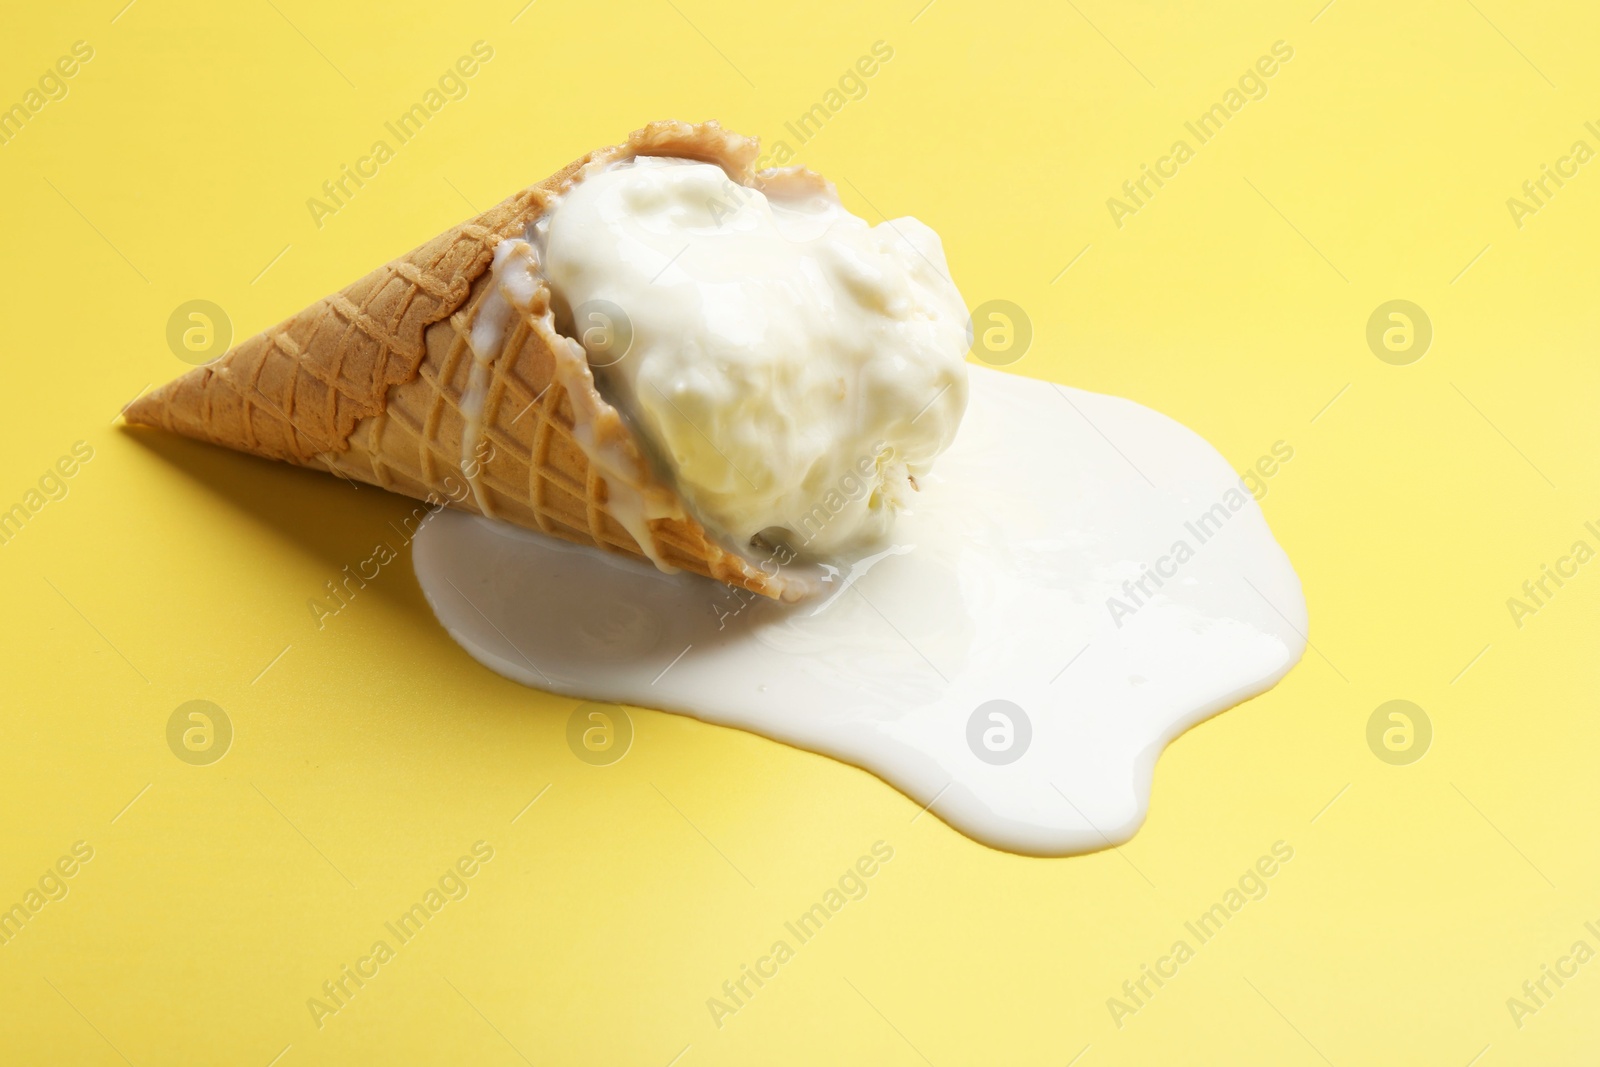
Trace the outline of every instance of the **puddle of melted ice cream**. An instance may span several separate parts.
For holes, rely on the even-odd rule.
[[[979,842],[1026,854],[1063,855],[1094,850],[1129,839],[1146,815],[1154,764],[1163,747],[1186,728],[1275,684],[1303,654],[1308,620],[1299,580],[1249,493],[1219,454],[1194,432],[1133,402],[972,366],[968,408],[954,441],[895,519],[888,547],[857,563],[823,599],[790,606],[455,511],[438,514],[415,539],[415,572],[442,625],[477,661],[518,682],[577,698],[659,708],[750,731],[865,768]]]

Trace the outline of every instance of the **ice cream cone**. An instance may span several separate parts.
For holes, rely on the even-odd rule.
[[[598,150],[273,327],[129,405],[125,419],[266,457],[314,467],[417,498],[456,506],[574,542],[650,558],[665,569],[689,570],[773,598],[796,599],[807,591],[805,582],[711,538],[650,461],[620,414],[597,391],[581,346],[555,332],[548,288],[534,267],[532,297],[513,307],[490,361],[478,353],[479,375],[474,379],[473,328],[502,285],[491,265],[501,242],[526,239],[532,225],[588,164],[643,155],[681,156],[721,164],[735,180],[752,182],[757,143],[710,124],[660,122],[637,131],[623,144]]]

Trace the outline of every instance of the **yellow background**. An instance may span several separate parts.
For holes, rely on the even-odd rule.
[[[1505,602],[1600,519],[1595,340],[1600,163],[1590,163],[1519,230],[1505,202],[1600,120],[1594,6],[1505,0],[1075,3],[958,0],[770,5],[718,0],[358,4],[106,2],[12,5],[0,38],[0,103],[10,104],[79,39],[96,55],[0,154],[7,387],[0,401],[0,508],[16,502],[80,439],[95,455],[0,553],[4,633],[0,903],[11,904],[80,839],[95,855],[0,953],[0,1061],[100,1064],[573,1063],[969,1063],[1554,1064],[1592,1058],[1600,1035],[1600,962],[1590,962],[1519,1029],[1505,1002],[1600,920],[1596,688],[1600,563],[1590,563],[1519,630]],[[371,549],[410,504],[325,477],[114,427],[122,403],[188,368],[166,347],[166,319],[185,300],[216,301],[244,337],[579,155],[655,117],[709,118],[772,139],[881,39],[895,55],[797,156],[832,177],[858,213],[919,216],[939,231],[968,303],[1007,298],[1028,311],[1037,337],[1014,371],[1132,397],[1196,428],[1242,469],[1283,439],[1296,449],[1262,505],[1305,582],[1315,648],[1277,689],[1188,733],[1159,762],[1149,823],[1124,849],[1061,861],[1018,858],[976,845],[862,771],[733,731],[641,709],[629,755],[608,768],[582,764],[564,742],[570,702],[518,687],[477,666],[436,627],[403,556],[319,632],[305,601]],[[344,1009],[317,1028],[305,1003],[479,839],[495,857]],[[854,901],[719,1030],[705,1005],[878,839],[895,852]],[[319,230],[304,203],[481,38],[495,58]],[[1295,58],[1136,215],[1115,227],[1105,203],[1281,39]],[[1120,1030],[1106,1005],[1280,839],[1295,859]],[[220,763],[190,767],[167,748],[167,718],[192,698],[223,706],[236,734]],[[1436,336],[1419,363],[1391,367],[1366,346],[1367,317],[1391,298],[1424,307]],[[1373,708],[1412,699],[1433,722],[1432,750],[1408,767],[1381,763],[1364,740]]]

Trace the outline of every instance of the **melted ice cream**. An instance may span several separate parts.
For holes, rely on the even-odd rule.
[[[896,523],[890,547],[856,565],[845,582],[822,602],[782,605],[693,576],[662,574],[640,561],[569,545],[462,513],[442,512],[415,541],[415,566],[425,594],[446,629],[474,658],[503,675],[553,692],[683,712],[830,755],[873,772],[966,834],[996,846],[1030,854],[1060,855],[1097,849],[1129,838],[1145,816],[1155,758],[1188,726],[1270,687],[1298,660],[1305,646],[1306,610],[1298,579],[1255,503],[1222,458],[1195,433],[1135,403],[972,367],[972,399],[958,436]]]

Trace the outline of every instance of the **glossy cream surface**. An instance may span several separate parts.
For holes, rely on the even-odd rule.
[[[1212,446],[1183,426],[1133,402],[972,366],[970,405],[954,443],[927,475],[881,550],[859,561],[823,599],[783,605],[686,574],[666,575],[640,561],[565,544],[471,515],[447,511],[428,522],[415,542],[415,567],[424,592],[443,625],[470,654],[492,669],[531,686],[581,699],[666,709],[753,732],[846,761],[872,772],[965,834],[997,847],[1043,856],[1089,851],[1127,840],[1145,817],[1157,755],[1182,730],[1273,685],[1305,649],[1306,608],[1298,578],[1246,487]]]

